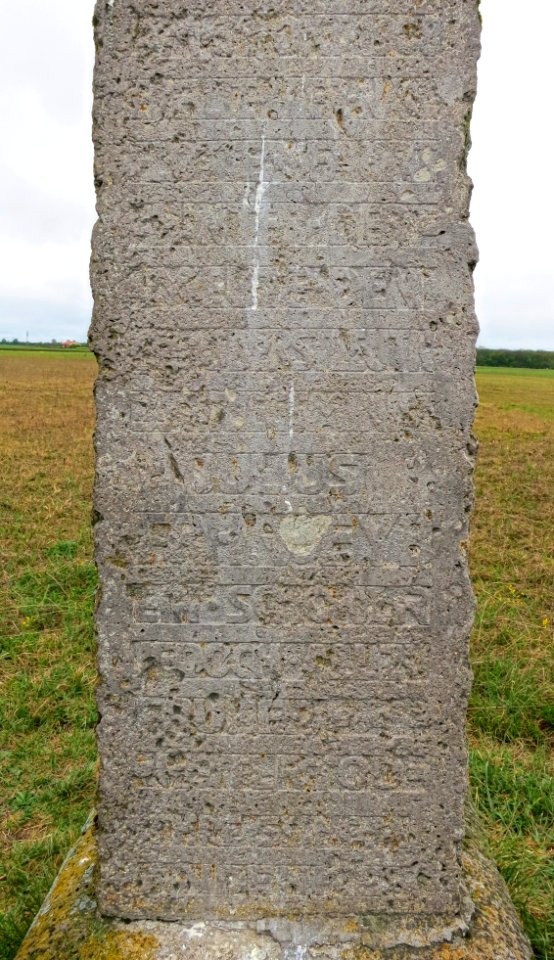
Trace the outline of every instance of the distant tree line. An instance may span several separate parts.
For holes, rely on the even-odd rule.
[[[10,339],[6,338],[0,338],[0,349],[5,348],[18,348],[22,350],[62,350],[64,346],[72,345],[73,349],[83,350],[82,349],[88,350],[87,343],[80,343],[76,341],[57,341],[55,338],[48,341],[22,341],[16,337]]]
[[[517,350],[477,348],[477,366],[547,369],[554,369],[554,351],[532,350]]]

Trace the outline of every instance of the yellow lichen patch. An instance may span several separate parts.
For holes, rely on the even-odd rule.
[[[120,932],[111,932],[104,936],[94,936],[79,948],[79,960],[153,960],[158,942],[153,936],[136,932]]]
[[[437,960],[468,960],[468,951],[466,946],[453,946],[455,945],[445,943],[438,947],[436,952]]]
[[[58,876],[17,955],[17,960],[32,960],[59,956],[61,960],[63,953],[54,952],[60,948],[56,943],[56,930],[70,930],[78,922],[80,895],[84,886],[87,873],[92,871],[96,853],[92,824],[90,824],[66,859]]]
[[[378,951],[377,952],[365,946],[357,945],[356,946],[347,948],[341,955],[342,960],[382,960],[382,953]]]
[[[162,946],[168,947],[166,937],[173,943],[174,925],[156,924],[155,934],[140,929],[140,923],[129,926],[99,917],[96,911],[94,884],[96,859],[96,846],[91,822],[66,860],[55,883],[17,956],[17,960],[155,960]],[[424,930],[415,923],[407,930],[391,930],[390,944],[381,943],[382,923],[389,925],[389,918],[351,918],[341,926],[341,933],[360,934],[367,942],[353,942],[331,955],[347,960],[413,960],[416,952],[418,960],[530,960],[529,946],[522,933],[505,887],[495,869],[471,844],[463,854],[464,872],[475,907],[469,937],[455,934],[451,943],[438,942],[425,944]],[[195,947],[188,956],[198,958],[220,957],[218,937],[223,935],[219,929],[211,932],[217,939],[200,945],[204,953],[199,954]],[[247,956],[243,934],[228,930],[226,936],[232,947],[232,956]],[[257,950],[256,934],[250,929],[246,934],[248,941]],[[250,916],[259,909],[259,904],[244,910]],[[329,916],[336,915],[335,906],[328,903]],[[268,903],[267,916],[276,914]]]
[[[55,882],[17,955],[17,960],[153,960],[158,943],[154,936],[140,932],[114,929],[112,922],[98,917],[94,899],[94,873],[97,855],[92,817],[84,832],[66,859]]]

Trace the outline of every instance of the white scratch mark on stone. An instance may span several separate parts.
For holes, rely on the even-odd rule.
[[[205,922],[200,922],[195,924],[186,931],[187,935],[189,939],[199,938],[203,936],[206,926]]]
[[[251,310],[255,312],[258,308],[258,299],[259,277],[259,271],[260,267],[259,258],[256,258],[253,268],[251,288],[252,294]]]
[[[286,960],[305,960],[307,953],[307,947],[299,945],[295,948],[287,948],[285,952],[285,956]]]
[[[258,296],[260,264],[259,245],[259,235],[266,183],[264,178],[265,174],[265,136],[262,136],[260,159],[260,164],[259,177],[255,197],[255,221],[254,244],[254,252],[251,287],[251,310],[256,311],[258,307]]]
[[[295,401],[295,389],[294,384],[292,381],[289,388],[288,405],[288,433],[289,439],[287,452],[290,458],[294,436],[294,423]],[[289,512],[293,511],[292,505],[288,497],[288,489],[286,479],[282,488],[282,492],[285,504]]]
[[[289,393],[289,403],[288,407],[289,415],[289,440],[291,444],[294,437],[294,420],[295,398],[295,392],[294,383],[291,383]]]
[[[108,7],[113,8],[114,4],[114,0],[107,0]]]

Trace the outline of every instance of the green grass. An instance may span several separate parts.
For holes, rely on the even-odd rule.
[[[477,499],[472,531],[471,565],[478,606],[472,646],[474,681],[469,713],[471,750],[470,765],[473,801],[482,821],[485,842],[509,886],[538,958],[550,960],[554,957],[554,605],[554,371],[512,370],[488,367],[477,372],[481,400],[476,427],[481,444],[476,477]]]
[[[9,343],[5,344],[0,343],[0,351],[14,352],[20,354],[57,354],[65,356],[86,355],[91,356],[91,352],[88,346],[84,344],[80,344],[70,348],[65,348],[58,344],[13,344]]]
[[[0,959],[12,959],[49,886],[65,852],[72,843],[91,808],[96,768],[94,730],[92,612],[96,574],[91,558],[90,513],[93,417],[90,391],[95,373],[95,359],[78,354],[19,351],[0,353],[0,540],[2,547],[0,650],[0,832]]]
[[[86,818],[93,801],[96,763],[94,736],[92,609],[96,575],[91,561],[92,393],[95,364],[90,353],[22,350],[0,355],[0,538],[4,550],[0,605],[5,612],[0,647],[1,694],[0,795],[2,850],[0,865],[0,960],[12,959],[65,854]],[[554,555],[554,372],[489,368],[477,371],[481,401],[476,428],[481,444],[476,481],[478,495],[472,535],[471,564],[478,604],[472,651],[475,679],[470,708],[471,794],[481,840],[500,867],[540,960],[554,959],[554,771],[552,746],[554,725]]]
[[[473,746],[470,766],[473,796],[481,818],[481,836],[486,851],[497,864],[507,883],[537,957],[552,960],[553,952],[554,860],[552,846],[554,807],[551,752],[543,747],[535,749],[531,755],[516,752],[494,740]]]

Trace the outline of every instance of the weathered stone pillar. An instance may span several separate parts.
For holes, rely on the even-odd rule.
[[[478,18],[475,0],[402,4],[395,0],[326,0],[115,3],[98,5],[95,133],[99,220],[95,235],[93,344],[102,368],[97,390],[96,542],[101,584],[97,621],[101,676],[100,905],[105,913],[127,918],[203,919],[410,914],[454,923],[467,917],[460,863],[466,781],[464,723],[469,680],[467,645],[474,607],[464,558],[471,498],[474,340],[472,267],[477,255],[467,217],[470,187],[465,166],[478,48]]]
[[[92,342],[100,363],[97,397],[96,553],[101,583],[97,616],[100,673],[99,907],[104,915],[126,919],[180,921],[185,956],[302,957],[445,940],[466,930],[473,914],[461,862],[466,782],[465,712],[470,679],[467,647],[474,609],[465,556],[472,496],[475,324],[471,273],[477,256],[468,217],[470,185],[465,168],[480,35],[476,0],[112,0],[98,2],[95,131],[98,210],[93,266],[95,309]]]

